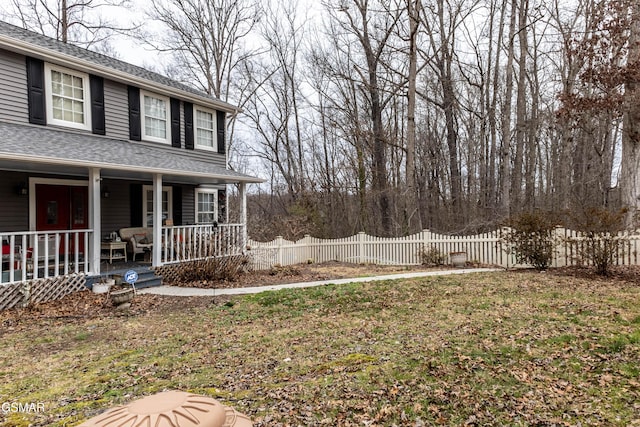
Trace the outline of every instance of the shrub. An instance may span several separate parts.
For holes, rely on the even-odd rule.
[[[435,247],[431,246],[430,248],[427,248],[423,245],[421,249],[418,251],[418,255],[422,264],[428,266],[437,266],[444,265],[446,260],[446,256],[439,250]]]
[[[518,263],[528,264],[539,270],[544,270],[552,263],[554,250],[557,245],[557,241],[554,237],[554,231],[556,223],[550,215],[537,212],[530,212],[521,214],[509,220],[507,224],[510,228],[503,237],[503,241],[508,245],[510,253],[514,254]]]
[[[601,208],[593,208],[587,210],[580,216],[574,218],[577,230],[583,233],[583,237],[568,239],[576,246],[578,254],[582,262],[591,264],[595,267],[597,274],[605,276],[609,274],[611,266],[615,263],[616,257],[623,256],[628,238],[620,232],[624,230],[624,222],[628,210],[611,211]]]
[[[189,263],[185,263],[185,268],[179,269],[175,280],[185,282],[207,280],[222,280],[235,281],[238,277],[249,265],[249,258],[245,255],[234,255],[223,257],[211,257],[194,261]]]

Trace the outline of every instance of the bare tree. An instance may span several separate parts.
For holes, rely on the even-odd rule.
[[[417,79],[418,69],[417,65],[418,55],[417,43],[420,19],[420,15],[422,7],[420,0],[407,0],[407,12],[409,20],[409,63],[407,97],[407,128],[406,157],[406,204],[404,216],[406,217],[406,228],[407,232],[416,232],[418,227],[421,228],[420,211],[417,204],[416,171],[415,161],[416,141],[416,122],[415,118],[417,87]]]
[[[159,51],[174,53],[174,64],[171,70],[173,77],[183,80],[222,100],[229,100],[234,73],[244,61],[255,54],[254,49],[247,49],[243,41],[249,37],[259,18],[259,9],[255,2],[248,0],[152,0],[147,11],[148,16],[163,25],[158,34],[147,34],[144,41]]]
[[[348,43],[354,42],[355,53],[364,59],[362,63],[352,63],[359,78],[358,82],[366,96],[367,108],[371,134],[370,138],[372,158],[372,190],[376,198],[376,211],[382,235],[390,235],[392,222],[389,195],[389,185],[387,177],[387,136],[383,121],[383,112],[391,98],[385,95],[384,83],[381,79],[383,56],[388,53],[390,40],[396,30],[396,26],[401,15],[401,9],[388,0],[372,2],[365,0],[351,0],[339,3],[327,2],[325,6],[331,19],[335,25],[334,29],[338,28],[347,35]],[[344,50],[345,46],[336,45],[337,50]]]
[[[640,212],[640,4],[633,0],[626,11],[629,26],[628,55],[624,79],[623,118],[622,152],[623,154],[621,184],[623,202],[630,210],[625,224],[630,228],[635,226],[638,212]]]
[[[131,0],[10,0],[10,4],[5,11],[6,17],[10,20],[18,22],[23,28],[53,37],[65,43],[70,43],[113,55],[118,55],[109,43],[109,39],[116,34],[131,34],[139,28],[139,24],[132,23],[122,26],[122,19],[118,22],[106,16],[108,11],[122,10],[132,6]]]

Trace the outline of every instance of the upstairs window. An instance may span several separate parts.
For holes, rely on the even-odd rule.
[[[196,144],[196,148],[212,151],[216,151],[217,145],[217,141],[216,134],[217,130],[216,115],[214,111],[195,106],[194,107],[195,124]]]
[[[45,66],[45,79],[47,99],[46,105],[47,115],[47,123],[80,129],[91,130],[90,110],[89,75],[74,71],[47,63]]]
[[[142,139],[158,142],[166,143],[170,143],[170,137],[169,98],[141,91],[141,96],[142,130]]]

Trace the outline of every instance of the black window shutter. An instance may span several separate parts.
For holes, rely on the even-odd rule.
[[[222,223],[226,222],[226,190],[218,190],[218,223]]]
[[[170,99],[171,119],[171,132],[172,146],[174,147],[181,148],[180,120],[180,100],[173,98]]]
[[[143,193],[142,194],[143,188],[141,184],[130,184],[130,223],[132,227],[138,227],[142,226],[143,207],[142,203]]]
[[[225,113],[221,111],[217,111],[217,143],[218,147],[217,148],[219,153],[226,153],[225,127]]]
[[[39,59],[28,57],[26,57],[27,84],[28,92],[28,102],[29,122],[33,124],[46,125],[46,111],[44,62]]]
[[[102,135],[106,135],[105,118],[104,87],[104,81],[102,77],[90,75],[91,110],[92,129],[92,133]]]
[[[185,148],[193,150],[194,148],[194,137],[193,114],[193,104],[191,103],[185,102],[184,105],[185,132]]]
[[[130,139],[132,140],[141,141],[141,123],[140,100],[140,93],[139,88],[132,86],[128,86],[129,117],[129,127]]]
[[[173,186],[172,194],[173,196],[172,212],[174,225],[178,226],[182,225],[182,206],[183,202],[182,197],[182,186]]]

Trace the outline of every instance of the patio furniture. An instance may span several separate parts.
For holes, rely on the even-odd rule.
[[[127,228],[120,228],[119,233],[122,241],[127,243],[127,251],[132,254],[132,260],[135,261],[136,255],[142,253],[144,257],[145,252],[151,252],[153,247],[153,232],[152,228],[144,227],[131,227]]]
[[[11,245],[4,243],[2,245],[2,270],[8,270],[10,266],[11,256]],[[20,269],[20,263],[22,251],[21,250],[21,246],[17,245],[14,248],[14,269]]]
[[[34,264],[36,264],[38,268],[44,268],[47,264],[49,270],[55,269],[56,265],[55,260],[58,250],[55,238],[50,238],[46,240],[41,237],[36,240],[37,252],[37,260],[34,260],[34,248],[28,248],[27,253],[27,272],[33,272],[34,268]],[[59,255],[59,261],[62,265],[62,255]]]
[[[108,260],[111,265],[114,260],[123,259],[126,263],[127,259],[127,242],[119,241],[102,241],[101,244],[101,260]]]

